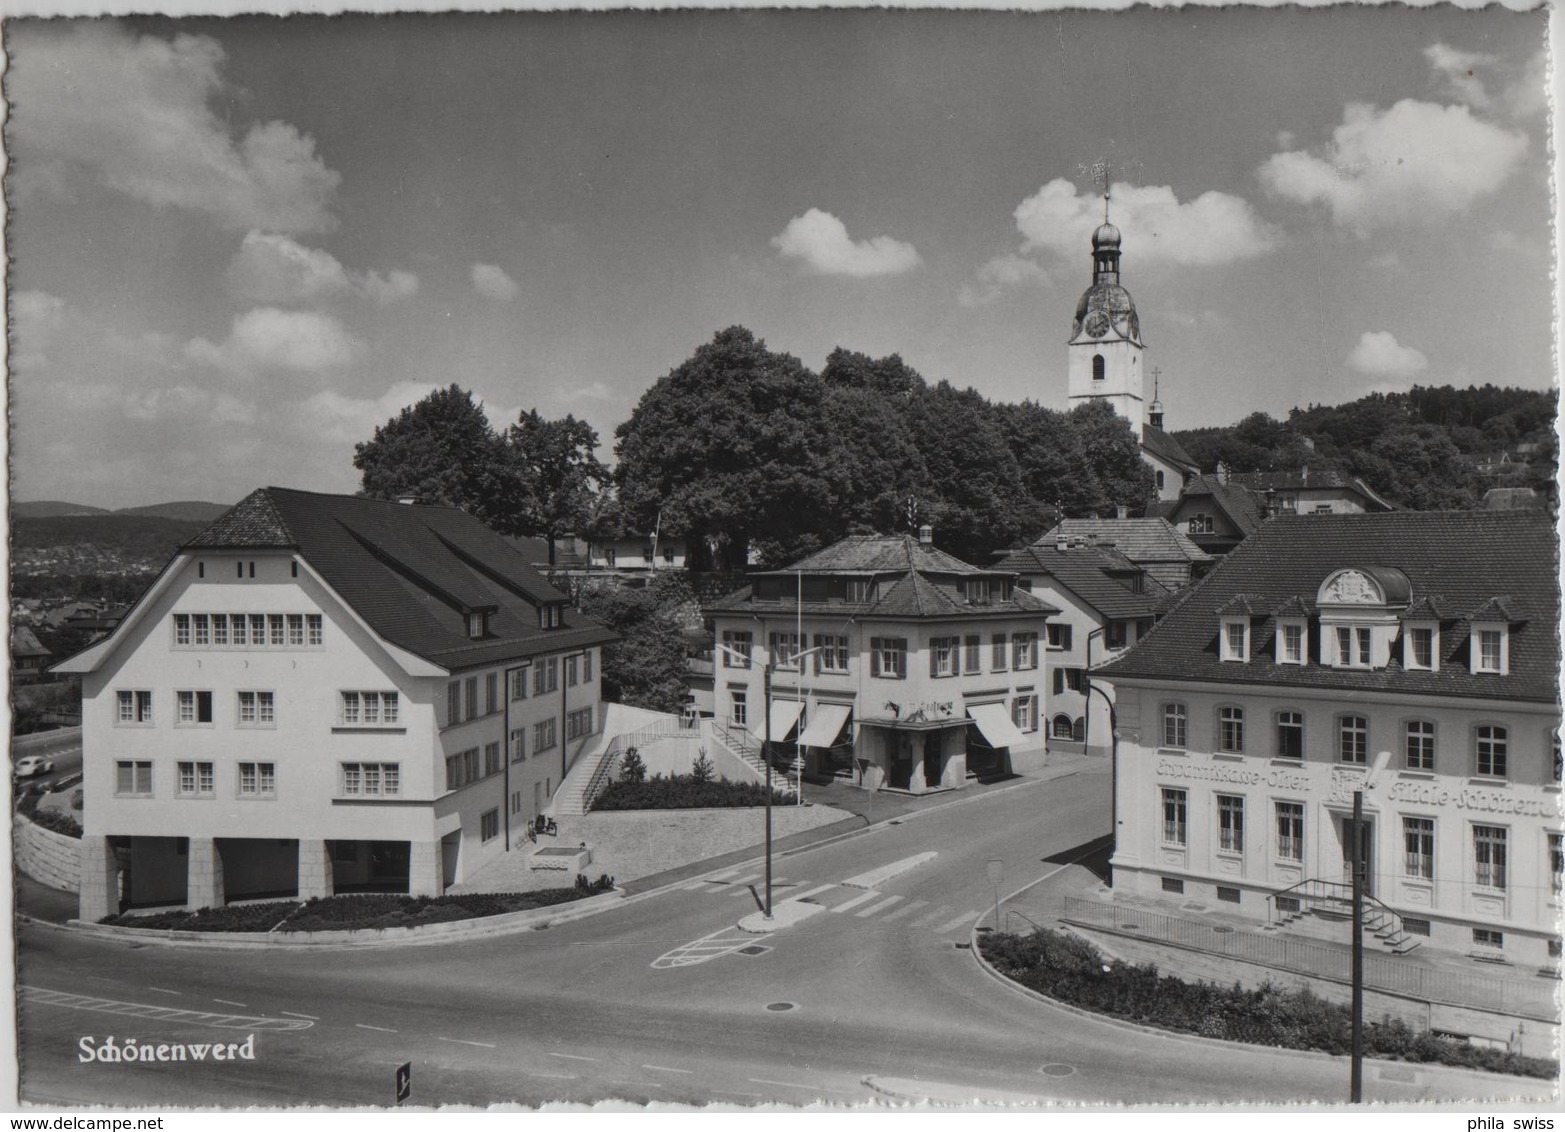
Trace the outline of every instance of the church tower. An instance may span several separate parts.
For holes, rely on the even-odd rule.
[[[1090,398],[1107,399],[1117,412],[1128,421],[1138,438],[1143,437],[1146,414],[1143,392],[1143,356],[1145,348],[1140,336],[1138,318],[1131,295],[1120,283],[1120,231],[1107,221],[1107,200],[1105,196],[1105,221],[1092,236],[1093,282],[1077,304],[1069,345],[1068,392],[1071,408]]]

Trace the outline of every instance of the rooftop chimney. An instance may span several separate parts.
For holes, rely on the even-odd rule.
[[[400,504],[407,505],[418,505],[423,502],[420,496],[415,495],[410,494],[398,496],[396,501]]]
[[[919,544],[928,545],[932,544],[932,527],[928,524],[924,524],[919,527],[918,532]]]
[[[1063,552],[1068,550],[1070,543],[1069,536],[1062,530],[1056,535],[1055,547],[1058,552]]]

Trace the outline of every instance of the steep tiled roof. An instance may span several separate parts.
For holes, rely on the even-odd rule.
[[[998,563],[996,568],[1026,576],[1042,576],[1052,578],[1105,618],[1122,619],[1153,617],[1169,594],[1169,589],[1150,576],[1143,575],[1144,592],[1138,594],[1108,572],[1137,571],[1136,564],[1113,548],[1098,546],[1071,546],[1062,551],[1051,544],[1036,544],[1014,552]]]
[[[615,634],[567,608],[562,628],[544,631],[538,627],[538,604],[566,601],[513,545],[468,514],[450,507],[400,504],[357,497],[267,487],[252,493],[185,546],[189,551],[243,547],[289,547],[295,550],[383,639],[444,667],[459,668],[612,640]],[[474,641],[467,636],[466,612],[489,609],[487,637]]]
[[[1252,534],[1260,525],[1262,521],[1259,502],[1253,492],[1241,486],[1221,483],[1216,476],[1203,475],[1196,477],[1187,484],[1182,495],[1182,500],[1200,496],[1208,496],[1229,518],[1237,529],[1244,535]]]
[[[1098,544],[1111,544],[1133,562],[1140,564],[1166,560],[1202,563],[1213,562],[1213,557],[1199,547],[1167,519],[1149,518],[1105,519],[1095,518],[1064,519],[1037,540],[1037,545],[1052,544],[1061,536],[1074,540],[1096,540]]]
[[[17,626],[12,629],[10,647],[11,654],[18,657],[53,656],[52,652],[44,646],[31,628],[26,626]]]
[[[878,535],[860,535],[848,537],[779,571],[761,572],[791,575],[801,572],[808,575],[898,573],[913,570],[946,574],[979,574],[983,571],[909,535],[884,536]]]
[[[1151,425],[1143,425],[1141,443],[1143,448],[1165,461],[1185,468],[1191,472],[1198,471],[1199,465],[1182,447],[1174,437],[1161,429]]]
[[[758,572],[755,577],[879,576],[877,599],[869,605],[848,605],[840,601],[804,601],[801,605],[785,585],[778,600],[764,602],[764,609],[875,618],[965,617],[1023,613],[1049,615],[1060,611],[1016,586],[1011,589],[1011,598],[973,605],[963,598],[958,585],[959,579],[1014,573],[996,568],[985,571],[908,536],[850,536],[780,571]],[[703,604],[707,612],[753,611],[753,586],[746,586],[720,599]]]
[[[1106,667],[1105,678],[1131,677],[1525,700],[1549,703],[1558,701],[1560,652],[1556,637],[1560,609],[1558,551],[1552,519],[1547,513],[1526,511],[1410,512],[1278,517],[1268,521],[1192,589],[1135,649]],[[1440,671],[1404,671],[1397,648],[1390,667],[1379,670],[1336,669],[1318,664],[1278,665],[1271,660],[1275,618],[1255,621],[1249,663],[1222,662],[1218,658],[1219,611],[1238,594],[1249,594],[1261,609],[1275,609],[1294,597],[1311,600],[1326,577],[1340,568],[1378,566],[1400,569],[1410,581],[1412,605],[1434,597],[1443,615],[1489,609],[1497,597],[1512,618],[1524,613],[1529,620],[1510,620],[1509,675],[1473,674],[1468,668],[1468,621],[1442,619]]]

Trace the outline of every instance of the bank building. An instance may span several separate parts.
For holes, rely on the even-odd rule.
[[[1113,888],[1145,896],[1191,901],[1292,931],[1336,931],[1347,941],[1353,794],[1363,793],[1362,853],[1367,876],[1367,946],[1399,954],[1424,946],[1524,973],[1558,971],[1562,869],[1558,555],[1552,517],[1542,511],[1279,515],[1266,521],[1127,653],[1092,673],[1118,692]]]

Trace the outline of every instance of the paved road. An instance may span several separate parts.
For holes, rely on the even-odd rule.
[[[759,866],[633,898],[608,913],[518,936],[408,947],[302,952],[179,950],[95,941],[41,926],[21,932],[23,1096],[40,1101],[166,1104],[388,1104],[395,1065],[413,1062],[415,1102],[423,1104],[621,1100],[736,1104],[868,1101],[876,1096],[864,1078],[916,1078],[969,1090],[1072,1101],[1341,1100],[1347,1078],[1345,1062],[1211,1045],[1139,1032],[1071,1014],[1019,995],[980,972],[964,944],[974,919],[993,913],[985,862],[1004,860],[1004,889],[1018,888],[1070,859],[1106,830],[1107,774],[1086,773],[1051,783],[1027,783],[784,857],[776,863],[777,898],[817,901],[825,910],[772,936],[739,938],[732,927],[757,904],[746,882]],[[186,1041],[238,1040],[255,1032],[255,1062],[100,1065],[75,1060],[80,1035]],[[1513,1080],[1400,1069],[1401,1082],[1368,1073],[1366,1095],[1383,1100],[1519,1095],[1533,1087]],[[921,857],[899,874],[861,887],[844,882]]]
[[[35,784],[48,785],[59,779],[81,771],[82,749],[79,729],[63,731],[57,738],[39,739],[20,749],[13,745],[10,752],[13,766],[19,758],[29,755],[41,755],[53,761],[54,767],[51,772],[26,779],[15,780],[18,785]]]

